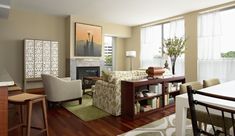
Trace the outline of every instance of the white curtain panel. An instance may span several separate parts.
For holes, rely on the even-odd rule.
[[[142,28],[141,31],[141,58],[140,56],[141,62],[141,68],[148,68],[149,66],[153,66],[164,67],[165,60],[162,57],[162,53],[161,49],[163,41],[162,40],[162,39],[173,38],[175,36],[180,37],[184,37],[184,20],[182,19],[183,20],[178,20],[163,24],[163,28],[162,30],[162,25],[158,25],[147,27]],[[183,55],[177,59],[176,63],[176,67],[175,71],[176,75],[184,75],[185,71],[184,55]],[[171,67],[170,58],[168,58],[169,67]],[[162,32],[163,34],[163,38],[162,37]]]
[[[161,54],[162,40],[162,30],[161,25],[156,25],[154,26],[146,27],[141,29],[141,54],[140,52],[141,68],[147,69],[149,66],[158,66],[158,67],[162,66]]]
[[[235,79],[235,60],[233,59],[225,58],[221,58],[221,54],[223,51],[225,44],[228,45],[228,43],[225,43],[224,40],[226,35],[224,29],[223,30],[224,25],[223,21],[230,21],[225,18],[223,18],[223,14],[220,12],[212,12],[214,13],[209,13],[200,15],[198,18],[198,70],[197,75],[198,73],[198,80],[201,81],[205,79],[215,78],[219,78],[222,82],[233,80]],[[231,45],[230,46],[234,44],[235,43],[230,43]],[[235,18],[235,13],[234,16]]]

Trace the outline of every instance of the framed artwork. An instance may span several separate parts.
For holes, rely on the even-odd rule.
[[[76,56],[89,57],[87,56],[94,57],[101,57],[102,51],[102,27],[100,26],[93,25],[81,23],[75,23],[75,40],[74,55]]]

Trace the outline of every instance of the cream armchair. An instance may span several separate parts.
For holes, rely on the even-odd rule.
[[[82,84],[81,80],[71,80],[71,78],[58,78],[51,75],[45,74],[41,74],[45,91],[46,97],[49,102],[61,102],[65,101],[74,100],[78,99],[80,104],[82,103]]]

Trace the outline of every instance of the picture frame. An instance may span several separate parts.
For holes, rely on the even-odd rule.
[[[85,57],[101,57],[102,55],[102,28],[101,26],[88,24],[76,22],[75,25],[75,41],[74,52],[74,56]]]

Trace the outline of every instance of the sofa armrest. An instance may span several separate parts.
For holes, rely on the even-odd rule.
[[[104,110],[109,113],[116,116],[120,115],[121,111],[121,92],[120,85],[116,85],[112,83],[104,81],[97,81],[95,85],[95,90],[93,94],[93,105],[99,108]]]
[[[59,79],[66,81],[71,81],[72,80],[71,77],[64,77]]]
[[[111,93],[116,93],[114,92],[115,86],[115,84],[105,81],[101,80],[97,80],[99,81],[96,81],[95,86],[95,92],[100,93],[104,91],[107,91]]]
[[[78,96],[82,97],[82,81],[80,80],[74,80],[70,81],[65,81],[63,88],[66,90],[69,90],[75,93],[74,95],[80,95]]]

